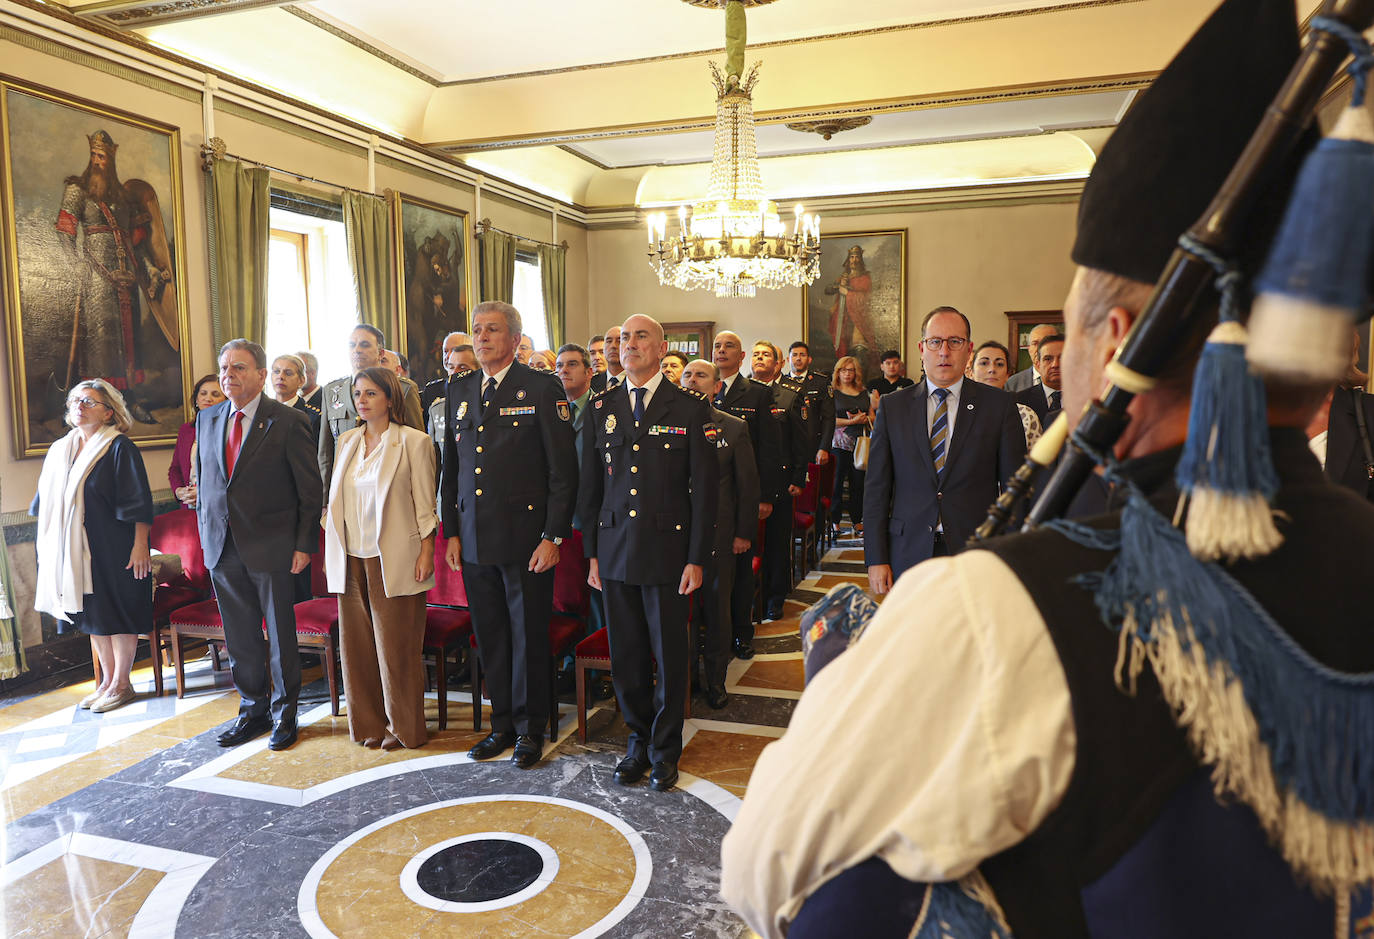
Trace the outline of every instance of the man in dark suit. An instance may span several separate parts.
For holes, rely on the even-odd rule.
[[[603,590],[609,624],[613,684],[629,733],[626,756],[615,769],[615,781],[627,786],[651,770],[651,787],[664,792],[676,784],[689,675],[688,597],[703,585],[704,567],[710,563],[716,518],[717,466],[705,429],[710,420],[709,404],[666,381],[659,368],[667,346],[661,325],[647,315],[630,316],[622,328],[620,351],[628,383],[593,398],[584,443],[579,515],[588,520],[583,542],[590,564],[589,585]]]
[[[604,356],[605,369],[594,374],[591,381],[591,390],[595,395],[614,388],[626,381],[625,368],[620,359],[621,326],[615,326],[607,330],[601,341],[600,347]]]
[[[555,569],[562,540],[569,536],[577,491],[577,470],[569,404],[557,379],[514,361],[523,326],[517,309],[506,303],[487,300],[473,310],[471,335],[481,369],[452,379],[448,392],[442,482],[442,512],[449,569],[462,571],[491,704],[491,733],[468,752],[474,760],[490,759],[514,746],[513,763],[522,769],[535,765],[541,757],[552,697],[547,677]]]
[[[697,631],[702,635],[704,683],[708,703],[714,709],[720,710],[729,702],[725,687],[726,672],[731,660],[732,625],[731,602],[736,556],[747,555],[757,534],[757,503],[759,499],[757,468],[747,428],[742,420],[712,407],[706,435],[715,448],[719,481],[713,557],[705,574],[704,597],[699,608],[704,615]],[[710,400],[719,386],[718,369],[711,363],[700,359],[687,363],[682,376],[682,386]]]
[[[308,351],[300,351],[295,354],[301,359],[305,367],[305,381],[300,391],[300,395],[304,402],[317,410],[321,412],[322,390],[318,383],[318,372],[319,368],[317,356]]]
[[[324,387],[322,395],[322,417],[318,441],[317,459],[323,486],[323,498],[327,505],[332,474],[336,439],[343,432],[358,426],[358,417],[352,395],[353,377],[349,375],[331,381]],[[351,331],[348,342],[351,366],[354,373],[365,368],[381,365],[385,350],[383,332],[370,324],[360,324]],[[419,389],[410,379],[397,376],[404,392],[402,406],[406,425],[424,431],[425,422],[419,399]]]
[[[1368,395],[1358,383],[1344,382],[1352,387],[1337,386],[1329,400],[1318,412],[1307,432],[1323,466],[1325,475],[1331,482],[1349,489],[1366,499],[1374,498],[1374,396]],[[1358,378],[1367,381],[1367,376],[1360,374]]]
[[[833,383],[832,376],[811,372],[812,358],[807,344],[799,339],[792,343],[788,351],[788,363],[791,369],[790,377],[801,384],[807,423],[815,451],[814,462],[823,466],[829,460],[835,426]]]
[[[968,319],[951,307],[937,307],[922,323],[922,354],[925,381],[882,397],[871,442],[864,498],[864,548],[872,592],[886,594],[904,571],[931,556],[959,553],[1008,479],[1025,459],[1025,436],[1014,398],[1001,390],[964,379],[965,364],[972,351]]]
[[[1031,408],[1039,417],[1042,428],[1047,428],[1062,408],[1061,373],[1061,362],[1065,337],[1056,333],[1043,338],[1038,345],[1035,357],[1035,368],[1042,381],[1016,393],[1016,401]]]
[[[428,426],[430,406],[434,401],[445,396],[449,380],[460,371],[458,351],[462,347],[471,350],[471,338],[464,332],[451,332],[444,338],[441,362],[445,374],[426,383],[420,390],[420,405]]]
[[[744,420],[749,429],[759,475],[761,496],[758,511],[758,520],[767,520],[773,512],[777,501],[786,491],[783,469],[781,430],[771,416],[773,402],[770,388],[739,373],[745,355],[740,337],[732,331],[723,331],[715,336],[713,347],[713,362],[719,370],[722,384],[712,403],[718,409]],[[735,656],[749,660],[754,654],[752,643],[754,633],[753,612],[754,578],[751,555],[745,554],[736,557],[736,571],[732,607]]]
[[[293,601],[293,575],[305,569],[317,544],[322,491],[306,414],[262,394],[267,375],[265,352],[259,344],[236,338],[223,345],[219,358],[219,382],[228,400],[200,412],[197,418],[196,495],[200,536],[218,600],[233,678],[242,700],[236,723],[218,738],[221,746],[235,746],[271,730],[270,749],[281,751],[297,739],[296,712],[301,679]]]
[[[804,385],[795,378],[781,375],[782,363],[779,348],[766,341],[754,343],[751,358],[753,378],[769,387],[773,397],[770,417],[776,425],[781,442],[780,453],[782,460],[780,471],[784,488],[778,494],[774,509],[765,523],[761,573],[765,619],[780,619],[783,614],[785,598],[791,588],[793,533],[793,501],[805,488],[811,454],[816,451],[808,419],[811,414]],[[826,395],[823,400],[830,402],[833,412],[833,399]]]

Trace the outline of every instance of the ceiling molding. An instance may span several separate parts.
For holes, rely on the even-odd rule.
[[[439,87],[442,82],[442,77],[403,59],[365,40],[355,33],[337,22],[307,10],[297,4],[287,2],[281,9],[396,68],[435,87]]]
[[[1088,81],[1079,80],[972,90],[955,94],[942,94],[848,103],[831,107],[755,112],[755,124],[766,124],[816,121],[863,115],[874,116],[878,114],[1055,96],[1133,90],[1147,87],[1159,73],[1148,72],[1106,77]],[[443,153],[471,153],[520,147],[553,146],[575,142],[706,130],[715,128],[715,116],[711,115],[687,121],[650,123],[596,128],[572,133],[534,137],[477,138],[472,140],[431,142],[427,145]]]
[[[99,19],[118,29],[129,30],[249,10],[281,6],[289,0],[97,0],[97,2],[76,5],[70,8],[73,13],[81,18]]]

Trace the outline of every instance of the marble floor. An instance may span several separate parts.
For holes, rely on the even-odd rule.
[[[238,702],[226,672],[213,671],[208,658],[191,664],[185,698],[151,696],[151,662],[135,670],[139,699],[104,716],[77,708],[91,680],[0,703],[0,860],[0,937],[282,937],[450,935],[463,936],[743,937],[751,933],[718,897],[719,849],[762,748],[783,733],[803,684],[797,617],[836,582],[865,582],[858,543],[842,541],[794,591],[783,619],[759,625],[754,660],[732,662],[727,683],[731,702],[718,712],[697,696],[685,728],[679,787],[667,794],[613,783],[612,770],[623,753],[625,727],[609,700],[599,701],[589,717],[589,741],[578,742],[572,696],[564,694],[559,734],[536,769],[521,772],[505,759],[475,764],[465,753],[483,734],[471,730],[468,693],[449,690],[450,729],[437,731],[437,697],[428,695],[431,740],[424,748],[388,752],[366,750],[348,741],[346,717],[333,717],[320,670],[308,671],[300,707],[300,742],[280,754],[267,750],[265,737],[231,750],[220,749],[214,737],[234,719]]]

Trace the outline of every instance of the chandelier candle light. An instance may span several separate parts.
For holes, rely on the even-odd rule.
[[[774,289],[812,284],[819,272],[820,219],[795,206],[790,234],[774,203],[765,198],[758,162],[751,92],[758,79],[758,63],[742,78],[746,35],[743,3],[731,0],[726,5],[727,68],[724,75],[714,61],[710,66],[718,95],[713,160],[707,197],[692,204],[690,215],[685,207],[678,207],[678,229],[675,237],[668,237],[668,213],[648,214],[649,263],[663,285],[687,289],[713,288],[717,297],[753,297],[759,287]]]

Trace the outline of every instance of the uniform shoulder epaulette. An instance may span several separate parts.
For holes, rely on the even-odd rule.
[[[316,414],[320,414],[321,412],[319,408],[309,403],[302,398],[301,397],[300,402],[305,409]]]
[[[698,398],[709,403],[711,400],[711,396],[703,392],[674,385],[675,388],[684,393]]]
[[[779,377],[778,383],[789,390],[796,392],[802,391],[804,387],[804,383],[791,376],[785,375]]]
[[[475,376],[481,376],[481,369],[474,369],[459,375],[456,375],[449,379],[450,382],[459,382],[467,380],[474,380]]]
[[[589,399],[589,402],[605,397],[609,391],[613,390],[615,389],[603,389],[600,391],[594,391]]]

